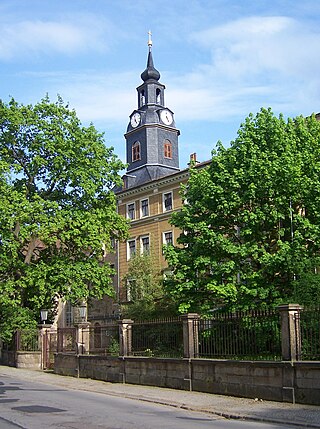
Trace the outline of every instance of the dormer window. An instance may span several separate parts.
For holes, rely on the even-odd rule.
[[[164,157],[167,158],[172,159],[172,142],[171,144],[170,140],[166,139],[164,142]]]
[[[140,160],[141,158],[140,146],[140,142],[138,141],[137,141],[133,144],[132,149],[132,162]]]

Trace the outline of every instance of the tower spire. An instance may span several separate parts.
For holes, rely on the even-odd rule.
[[[148,32],[148,44],[149,50],[147,62],[147,68],[142,72],[141,77],[144,82],[150,79],[152,79],[158,81],[160,78],[160,74],[159,72],[154,66],[152,54],[152,34],[150,30]]]
[[[148,42],[149,52],[151,52],[152,46],[152,34],[150,29],[148,32]]]
[[[137,87],[138,99],[138,104],[136,109],[131,113],[129,122],[125,136],[126,142],[127,167],[126,187],[131,188],[173,173],[179,171],[178,141],[179,131],[175,125],[173,112],[169,109],[165,107],[165,99],[164,94],[165,86],[159,82],[160,74],[158,70],[154,67],[152,55],[152,35],[150,30],[148,33],[148,49],[147,64],[146,68],[141,75],[143,82]]]

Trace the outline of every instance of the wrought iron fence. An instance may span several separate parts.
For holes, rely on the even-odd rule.
[[[41,345],[40,341],[39,330],[37,329],[22,329],[16,331],[15,342],[15,349],[18,351],[33,352],[42,350],[40,349]]]
[[[49,332],[47,329],[45,333],[44,333],[42,338],[43,344],[42,350],[43,354],[43,365],[45,369],[53,369],[54,367],[54,355],[58,350],[58,342],[57,344],[58,338],[57,331],[55,330],[50,330]]]
[[[57,333],[51,332],[43,335],[43,350],[47,356],[47,366],[52,365],[54,352],[101,354],[118,356],[121,350],[120,341],[128,341],[128,353],[132,355],[179,358],[184,357],[184,340],[189,340],[185,345],[188,357],[190,350],[190,344],[194,344],[194,352],[192,356],[203,358],[249,360],[282,360],[281,339],[281,316],[279,310],[274,310],[227,313],[216,312],[211,319],[194,318],[188,319],[179,318],[161,319],[146,321],[138,321],[134,322],[124,336],[121,324],[111,322],[104,325],[97,323],[93,326],[79,329],[79,327],[59,328]],[[305,308],[294,313],[293,334],[289,328],[289,335],[295,335],[294,341],[288,338],[288,329],[284,329],[282,341],[288,341],[297,348],[294,359],[303,360],[320,360],[320,306],[313,308]],[[41,333],[37,330],[18,330],[12,343],[2,349],[7,352],[11,350],[24,351],[40,351],[41,341]]]
[[[119,325],[112,323],[102,326],[97,323],[92,327],[88,328],[89,338],[89,354],[101,354],[114,356],[118,356],[120,351],[119,330]]]
[[[178,316],[177,318],[157,319],[157,320],[138,322],[134,322],[132,326],[132,354],[136,355],[152,357],[183,357],[183,322]]]
[[[301,348],[301,360],[320,360],[320,306],[316,307],[304,309],[300,312],[296,320],[296,324],[300,322]],[[298,317],[301,319],[299,321]],[[298,330],[296,328],[296,333]]]
[[[57,331],[57,337],[58,339],[57,344],[57,351],[60,352],[78,352],[77,337],[77,328],[73,327],[70,327],[66,328],[58,328]]]
[[[265,311],[258,311],[227,313],[217,313],[210,319],[202,319],[195,321],[194,332],[197,336],[199,351],[199,357],[206,358],[213,358],[245,360],[281,360],[281,333],[280,316],[278,311],[270,310]]]

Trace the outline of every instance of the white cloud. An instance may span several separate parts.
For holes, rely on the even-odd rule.
[[[92,70],[87,70],[80,73],[60,73],[43,75],[42,78],[46,81],[51,80],[48,91],[51,98],[59,93],[65,101],[70,103],[70,107],[74,108],[81,120],[89,122],[104,121],[107,123],[119,123],[124,127],[129,120],[129,113],[136,108],[137,98],[135,91],[137,84],[137,80],[138,72],[108,73],[98,73]]]
[[[211,50],[211,66],[214,67],[215,73],[220,73],[230,78],[235,79],[245,76],[249,79],[256,74],[268,72],[275,72],[290,75],[296,75],[304,72],[310,75],[313,70],[320,65],[320,58],[315,53],[320,42],[320,32],[318,28],[309,27],[292,18],[283,16],[265,17],[254,16],[237,20],[226,24],[193,34],[190,38],[201,46]]]
[[[320,78],[317,72],[320,65],[320,57],[316,54],[320,41],[320,30],[303,24],[292,18],[281,16],[277,17],[248,17],[192,34],[191,41],[196,43],[200,49],[208,51],[207,62],[195,66],[191,72],[179,77],[172,75],[168,100],[181,115],[189,119],[217,121],[238,116],[244,117],[250,112],[257,112],[262,106],[271,107],[276,112],[282,112],[286,114],[308,114],[315,110],[319,110]]]
[[[314,45],[319,44],[320,34],[318,29],[308,28],[295,20],[287,17],[253,17],[234,21],[192,35],[192,47],[196,50],[195,43],[208,53],[206,63],[193,65],[191,59],[186,65],[184,74],[173,69],[168,74],[161,70],[161,81],[166,84],[166,103],[176,114],[177,124],[186,121],[227,121],[233,118],[244,118],[250,112],[257,112],[262,106],[271,107],[276,112],[282,112],[287,115],[303,113],[308,114],[312,111],[319,110],[320,79],[317,74],[320,58],[316,55]],[[58,93],[75,108],[80,118],[84,121],[103,122],[125,128],[128,121],[128,115],[137,105],[135,88],[140,84],[139,77],[142,69],[122,72],[108,72],[106,66],[106,73],[99,73],[95,70],[81,70],[81,73],[66,73],[55,70],[53,74],[39,75],[51,97]],[[79,34],[70,26],[65,38],[61,37],[54,42],[59,49],[85,49],[91,42],[84,39],[86,27],[80,27]],[[69,47],[64,47],[63,39],[69,39]],[[101,42],[100,33],[91,35]],[[192,57],[190,50],[187,56]],[[51,29],[50,34],[56,33]]]
[[[28,55],[46,54],[50,53],[73,54],[80,51],[95,50],[101,51],[105,49],[106,45],[103,38],[104,26],[103,21],[97,19],[92,16],[87,16],[85,21],[82,17],[76,22],[60,22],[40,20],[13,22],[7,23],[1,22],[0,27],[1,34],[0,43],[0,59],[5,60],[10,60],[21,56],[22,58]]]

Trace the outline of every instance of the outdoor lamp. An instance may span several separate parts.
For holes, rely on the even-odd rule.
[[[44,325],[47,320],[48,316],[48,310],[46,309],[41,309],[40,312],[41,321]]]
[[[79,311],[82,322],[85,322],[87,314],[87,307],[86,302],[82,302],[79,307]]]

